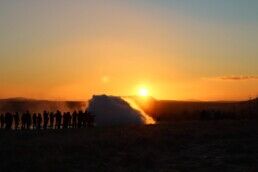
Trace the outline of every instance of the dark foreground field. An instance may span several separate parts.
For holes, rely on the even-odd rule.
[[[110,128],[77,129],[73,130],[50,130],[39,133],[32,131],[12,131],[8,132],[4,131],[0,131],[0,171],[105,171],[208,171],[258,171],[258,122],[252,121],[221,121],[213,122],[210,121],[206,122],[182,122],[149,126],[114,127]]]

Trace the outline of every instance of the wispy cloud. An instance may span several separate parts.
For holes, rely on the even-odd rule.
[[[237,81],[252,80],[258,80],[258,76],[245,76],[239,75],[241,76],[223,76],[208,78],[209,79],[214,80],[229,81]]]
[[[222,80],[258,80],[258,76],[223,76],[219,78]]]

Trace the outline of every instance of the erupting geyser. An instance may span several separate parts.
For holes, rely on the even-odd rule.
[[[95,115],[95,122],[97,126],[119,125],[128,125],[135,124],[139,125],[144,124],[153,124],[156,122],[142,110],[140,108],[131,98],[126,98],[111,96],[102,95],[100,96],[93,96],[93,97],[89,102],[88,110],[94,115]]]

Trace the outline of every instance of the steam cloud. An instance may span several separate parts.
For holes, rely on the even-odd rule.
[[[140,108],[133,98],[129,97],[120,97],[101,95],[103,96],[94,96],[89,102],[57,101],[46,101],[42,100],[20,99],[12,99],[0,100],[0,113],[11,112],[13,113],[16,112],[22,113],[28,110],[33,113],[42,113],[44,110],[54,112],[58,110],[65,112],[69,111],[72,112],[75,110],[83,110],[83,111],[87,108],[95,117],[95,122],[97,126],[123,125],[134,125],[153,124],[156,122]]]
[[[95,122],[97,126],[101,126],[120,125],[129,125],[134,124],[138,125],[147,124],[151,124],[155,123],[155,121],[136,106],[132,106],[132,102],[128,100],[129,98],[124,99],[120,97],[101,95],[103,96],[93,96],[93,97],[89,102],[88,110],[94,115],[95,115]]]
[[[13,113],[16,112],[22,113],[28,110],[33,113],[42,113],[44,110],[52,112],[56,112],[58,110],[65,112],[69,111],[72,112],[75,110],[85,110],[87,106],[87,102],[79,101],[47,101],[43,100],[23,99],[2,99],[4,100],[0,100],[0,113],[11,112]]]

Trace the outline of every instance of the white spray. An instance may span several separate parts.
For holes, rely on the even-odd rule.
[[[155,124],[155,121],[140,108],[135,102],[132,98],[126,97],[119,97],[102,95],[100,96],[93,96],[93,97],[89,102],[88,110],[94,115],[95,115],[95,122],[97,126],[123,125],[132,125]]]
[[[122,99],[128,103],[131,107],[132,108],[140,112],[140,113],[143,117],[145,122],[145,124],[154,124],[156,123],[154,119],[149,115],[146,113],[145,112],[135,101],[133,98],[127,97],[121,97]]]

